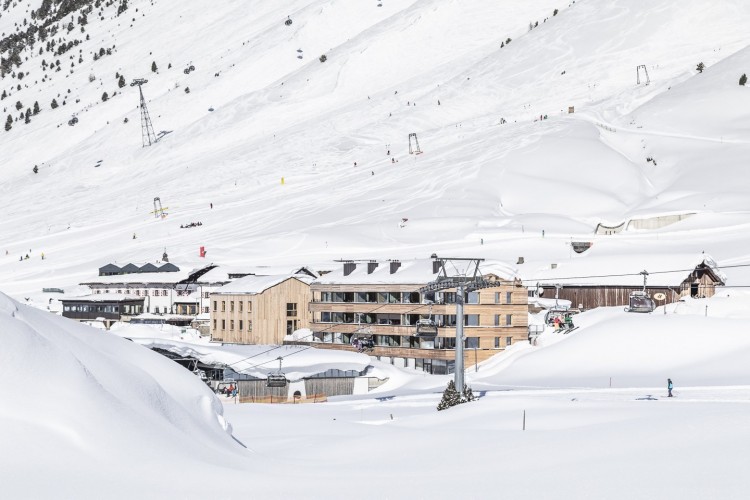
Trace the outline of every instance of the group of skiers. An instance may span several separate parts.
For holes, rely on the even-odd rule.
[[[30,255],[32,252],[31,248],[29,251],[30,252],[23,255],[22,254],[19,258],[19,261],[29,260],[30,259]],[[44,260],[45,260],[45,255],[42,251],[41,255],[41,259]],[[9,253],[8,249],[7,251],[6,249],[6,255],[10,254]]]
[[[229,386],[223,388],[220,392],[226,396],[227,398],[231,397],[235,397],[237,394],[237,388],[234,384],[230,384]]]
[[[200,222],[192,222],[188,224],[184,224],[186,225],[181,224],[180,228],[189,228],[202,226],[202,222],[198,221]]]
[[[354,335],[351,340],[351,344],[358,352],[362,352],[368,350],[374,350],[374,342],[371,337],[360,339]]]

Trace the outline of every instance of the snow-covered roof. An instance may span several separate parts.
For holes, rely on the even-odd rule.
[[[280,274],[282,275],[260,276],[253,275],[240,278],[215,290],[213,293],[222,294],[258,294],[289,279],[296,279],[304,283],[309,284],[313,278],[305,274]]]
[[[128,294],[106,293],[100,294],[91,294],[74,297],[66,297],[58,299],[63,302],[102,302],[119,301],[140,300],[144,300],[144,296],[137,296]]]
[[[529,263],[523,265],[520,272],[523,280],[529,286],[537,283],[548,286],[558,284],[565,286],[629,286],[637,287],[643,285],[643,277],[639,273],[645,270],[649,273],[647,279],[647,286],[655,287],[678,286],[698,266],[705,263],[722,281],[726,281],[726,276],[721,271],[714,260],[708,254],[632,254],[610,255],[590,255],[584,254],[579,257],[557,262],[554,270],[549,263],[544,265]]]
[[[434,281],[439,275],[433,271],[433,259],[413,259],[415,260],[392,261],[382,261],[368,274],[368,261],[354,262],[356,266],[350,274],[344,276],[344,263],[331,272],[322,276],[314,281],[313,284],[411,284],[420,285]],[[511,280],[517,275],[515,269],[500,261],[485,261],[480,264],[480,271],[482,275],[494,274],[502,279]],[[451,264],[447,270],[448,276],[455,276],[465,273],[466,269],[458,264],[455,269]],[[398,262],[401,265],[390,265]],[[396,270],[391,273],[392,266]]]

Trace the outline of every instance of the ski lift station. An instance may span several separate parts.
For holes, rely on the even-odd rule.
[[[701,298],[713,296],[717,286],[725,285],[726,277],[708,254],[648,255],[632,255],[594,256],[590,250],[580,257],[552,264],[525,263],[518,268],[527,285],[537,284],[536,295],[546,301],[549,306],[553,304],[557,293],[558,300],[571,304],[573,309],[586,310],[598,307],[624,306],[628,312],[651,312],[657,307],[678,301],[685,297]]]

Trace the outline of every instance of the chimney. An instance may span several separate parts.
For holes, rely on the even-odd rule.
[[[438,274],[441,268],[441,261],[435,260],[433,260],[432,266],[432,270],[433,274]]]
[[[345,262],[343,268],[343,275],[346,276],[350,275],[356,268],[357,263],[351,262]]]
[[[378,267],[378,263],[373,261],[367,263],[367,274],[372,274],[373,271]]]
[[[401,266],[401,262],[399,261],[391,261],[390,264],[390,274],[394,274],[399,268]]]

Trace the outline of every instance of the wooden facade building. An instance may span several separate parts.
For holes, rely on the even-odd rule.
[[[643,276],[640,272],[646,270],[646,292],[654,300],[657,307],[678,301],[684,297],[702,298],[714,296],[717,286],[724,286],[726,278],[712,259],[703,253],[697,256],[672,256],[660,262],[633,262],[613,257],[605,267],[601,262],[602,257],[592,259],[592,265],[587,268],[588,260],[584,258],[576,259],[575,265],[560,265],[553,269],[544,270],[539,272],[537,289],[545,299],[554,299],[557,287],[557,298],[571,302],[572,307],[586,310],[598,307],[627,306],[631,292],[643,290]],[[529,285],[535,281],[533,276],[526,280]]]
[[[344,262],[342,268],[320,277],[311,284],[312,300],[310,304],[312,341],[316,347],[353,350],[352,338],[371,338],[375,347],[369,354],[390,360],[392,364],[420,369],[433,373],[452,373],[455,355],[456,290],[421,293],[420,289],[437,278],[439,269],[434,260],[415,260],[411,261],[365,262]],[[488,358],[516,342],[528,340],[528,310],[527,291],[513,275],[505,270],[495,273],[485,270],[483,265],[483,279],[495,281],[497,286],[466,294],[464,308],[465,366]],[[437,335],[433,337],[417,336],[416,325],[420,319],[431,319],[437,325]]]
[[[239,279],[216,290],[210,297],[210,323],[211,341],[246,344],[282,344],[285,336],[300,328],[306,328],[309,323],[308,303],[311,301],[310,282],[313,278],[307,275],[297,275],[249,276]]]

